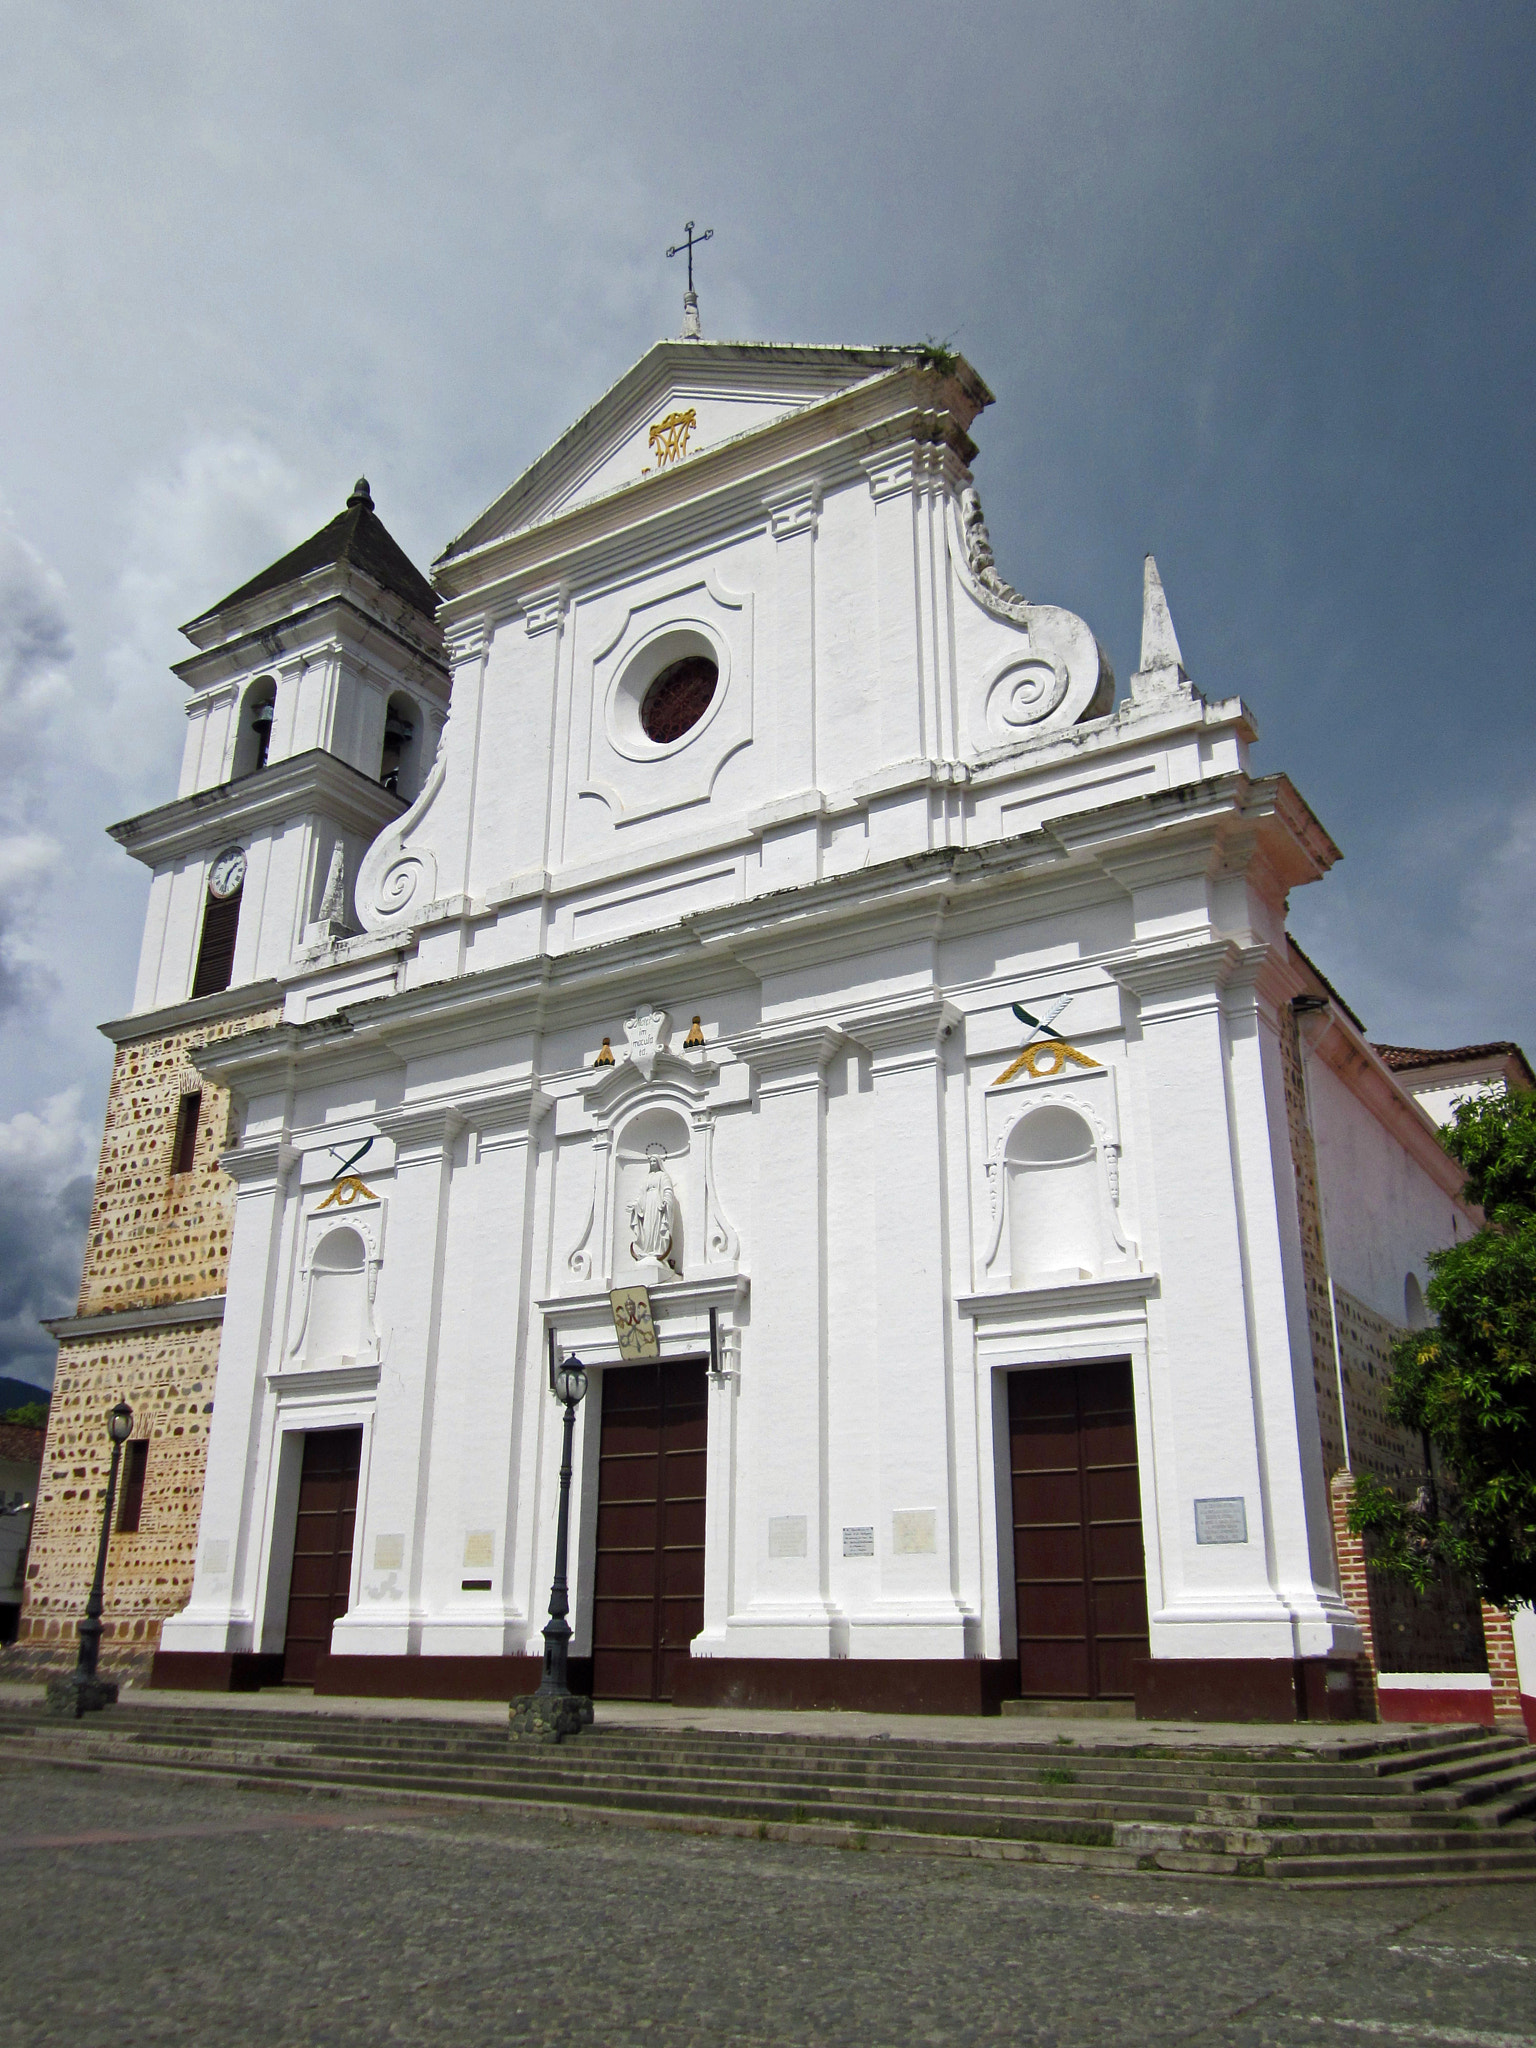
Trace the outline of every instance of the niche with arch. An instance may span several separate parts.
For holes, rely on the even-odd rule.
[[[1407,1327],[1414,1330],[1428,1328],[1432,1320],[1421,1285],[1416,1274],[1409,1272],[1406,1277],[1404,1286],[1405,1320]]]
[[[268,675],[254,679],[240,705],[236,742],[230,779],[238,779],[258,772],[266,766],[269,758],[275,712],[277,688],[275,679]]]
[[[1011,1276],[1014,1287],[1101,1277],[1105,1260],[1099,1197],[1097,1140],[1090,1126],[1075,1110],[1049,1104],[1018,1120],[1004,1148]]]
[[[681,1111],[655,1103],[636,1112],[618,1131],[615,1149],[614,1253],[613,1268],[616,1277],[663,1280],[684,1277],[687,1244],[685,1206],[689,1180],[690,1126]]]
[[[996,1269],[1006,1240],[1006,1284],[1014,1290],[1089,1282],[1138,1270],[1136,1251],[1124,1235],[1119,1218],[1119,1146],[1112,1077],[1101,1068],[1066,1090],[1048,1077],[1026,1085],[1022,1100],[999,1101],[1000,1121],[989,1159],[993,1207],[992,1231],[984,1266]]]
[[[302,1310],[299,1326],[290,1348],[290,1359],[308,1369],[333,1368],[377,1361],[379,1349],[373,1308],[379,1260],[376,1240],[377,1216],[340,1221],[314,1214],[308,1219],[309,1249],[300,1275]]]

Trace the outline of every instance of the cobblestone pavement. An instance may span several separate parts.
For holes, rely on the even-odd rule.
[[[1202,1884],[682,1835],[594,1823],[563,1824],[464,1806],[387,1805],[21,1765],[0,1766],[0,2042],[11,2048],[159,2043],[367,2048],[372,2044],[582,2043],[584,2048],[694,2048],[694,2044],[856,2044],[861,2048],[988,2042],[1078,2044],[1458,2044],[1458,2048],[1536,2048],[1536,1885],[1293,1895],[1240,1883]]]

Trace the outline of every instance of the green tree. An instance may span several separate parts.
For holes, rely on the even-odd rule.
[[[48,1404],[44,1402],[30,1402],[22,1405],[0,1416],[0,1422],[41,1428],[46,1426],[49,1412]]]
[[[1422,1433],[1440,1457],[1443,1478],[1408,1501],[1368,1475],[1358,1480],[1350,1527],[1374,1534],[1373,1562],[1426,1589],[1446,1566],[1467,1576],[1487,1601],[1508,1608],[1536,1602],[1536,1091],[1464,1101],[1441,1138],[1467,1172],[1466,1195],[1484,1208],[1486,1224],[1469,1239],[1429,1254],[1428,1304],[1435,1326],[1410,1332],[1395,1343],[1387,1412],[1401,1425]]]

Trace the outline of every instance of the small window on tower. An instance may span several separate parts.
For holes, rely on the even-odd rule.
[[[183,1174],[193,1171],[202,1098],[201,1091],[190,1091],[181,1096],[178,1111],[172,1165],[172,1174]]]
[[[268,764],[275,715],[276,683],[270,677],[258,680],[250,689],[241,708],[238,736],[232,773],[235,779],[258,772]]]
[[[125,1447],[120,1502],[116,1525],[119,1533],[133,1533],[139,1530],[145,1484],[149,1444],[147,1439],[133,1439]]]
[[[398,693],[387,702],[380,772],[380,781],[387,790],[411,800],[416,794],[417,720],[415,708],[408,697]]]

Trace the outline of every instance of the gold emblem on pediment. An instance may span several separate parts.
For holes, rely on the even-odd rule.
[[[690,408],[685,411],[674,411],[650,427],[648,437],[654,460],[654,467],[659,470],[674,465],[684,459],[687,453],[689,436],[697,427],[696,409]],[[642,474],[651,474],[649,468]]]
[[[376,1201],[379,1197],[356,1175],[348,1174],[336,1179],[325,1199],[317,1207],[322,1210],[331,1206],[348,1207],[361,1200]]]

